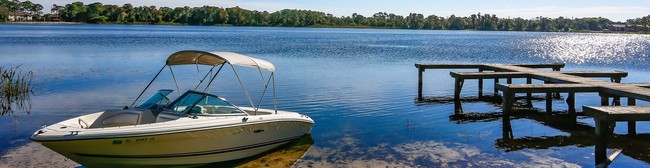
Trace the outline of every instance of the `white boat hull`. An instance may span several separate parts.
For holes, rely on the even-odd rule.
[[[216,125],[212,128],[188,128],[188,130],[171,130],[150,134],[144,133],[140,136],[122,136],[118,135],[90,136],[93,132],[82,130],[75,135],[74,131],[68,135],[58,135],[60,138],[43,134],[33,136],[32,139],[76,162],[88,167],[166,165],[165,166],[203,164],[240,159],[256,155],[292,141],[310,133],[313,122],[305,116],[309,120],[300,120],[290,117],[296,115],[262,115],[258,116],[247,116],[248,121],[242,122],[240,117],[235,118],[231,117],[230,121],[240,120],[238,124]],[[142,125],[119,127],[125,131],[139,127],[162,127],[156,124]],[[177,120],[169,123],[165,123],[164,127],[174,127]],[[195,120],[209,120],[211,118],[200,118]],[[187,117],[181,120],[192,120]],[[179,124],[178,128],[185,128]],[[57,127],[56,124],[49,127]]]
[[[229,161],[252,156],[274,148],[310,133],[314,122],[310,117],[296,113],[277,110],[275,100],[275,66],[267,61],[230,52],[210,52],[191,50],[183,50],[170,55],[163,66],[131,105],[123,109],[104,111],[73,118],[48,126],[36,132],[30,139],[43,145],[87,167],[162,166],[180,166]],[[135,107],[135,103],[151,85],[165,68],[180,65],[191,65],[196,67],[199,76],[205,76],[198,83],[195,88],[202,86],[204,79],[210,79],[205,86],[204,92],[226,64],[230,66],[241,85],[252,107],[238,107],[228,102],[224,98],[208,93],[189,90],[172,101],[168,96],[173,90],[163,88]],[[260,104],[269,84],[273,81],[274,110],[256,108],[233,65],[256,68],[259,72],[264,85],[264,90],[258,104]],[[209,73],[201,74],[199,65],[211,66]],[[262,70],[270,72],[267,79]],[[212,70],[219,65],[219,69],[213,74]],[[176,77],[171,73],[177,87]]]

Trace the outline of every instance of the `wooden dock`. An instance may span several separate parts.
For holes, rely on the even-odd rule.
[[[596,124],[595,128],[597,139],[595,147],[595,151],[596,163],[607,163],[610,159],[606,158],[607,140],[608,142],[609,135],[613,134],[613,127],[612,123],[619,121],[625,121],[629,122],[628,127],[628,134],[632,135],[636,135],[636,124],[633,122],[640,121],[650,121],[650,115],[647,113],[650,112],[650,107],[639,107],[635,106],[619,107],[602,107],[584,106],[583,108],[585,113],[590,116],[593,116]]]
[[[478,80],[479,97],[483,96],[483,79],[494,79],[494,95],[496,96],[500,90],[503,94],[502,108],[504,116],[508,116],[512,111],[516,93],[526,93],[528,98],[527,102],[530,104],[530,97],[532,93],[546,93],[546,111],[551,113],[553,95],[559,98],[559,93],[568,93],[566,101],[569,106],[569,113],[575,114],[575,93],[584,92],[599,93],[602,107],[584,106],[583,110],[586,114],[593,117],[596,122],[596,133],[599,138],[596,147],[596,164],[605,164],[609,162],[605,154],[607,141],[606,140],[617,121],[627,121],[629,134],[636,134],[636,121],[650,121],[650,107],[629,107],[636,105],[636,100],[650,101],[650,84],[621,84],[621,79],[627,76],[627,72],[617,71],[559,71],[566,65],[555,63],[553,64],[461,64],[457,65],[451,64],[414,64],[419,71],[418,100],[422,101],[423,73],[426,69],[477,69],[479,72],[450,72],[451,76],[455,79],[454,100],[460,100],[460,94],[465,80],[474,79]],[[526,84],[512,84],[512,78],[526,78]],[[620,97],[626,97],[628,107],[620,107]],[[532,79],[543,81],[545,84],[532,84]],[[506,85],[499,83],[499,79],[507,79]],[[591,78],[610,78],[610,82]],[[614,106],[610,107],[609,98],[611,98]],[[549,68],[553,71],[543,71],[542,68]]]

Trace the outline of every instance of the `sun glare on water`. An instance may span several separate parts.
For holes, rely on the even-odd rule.
[[[519,47],[529,52],[531,56],[553,59],[558,62],[575,63],[575,64],[596,63],[613,64],[622,63],[639,64],[645,62],[650,54],[650,36],[646,35],[608,34],[598,34],[587,33],[583,34],[564,34],[552,36],[541,36],[538,38],[533,38],[524,40]]]

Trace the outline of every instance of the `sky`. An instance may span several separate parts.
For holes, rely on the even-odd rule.
[[[495,14],[499,17],[504,18],[510,17],[534,18],[538,16],[553,17],[604,17],[616,21],[620,21],[650,15],[650,1],[646,0],[523,0],[450,0],[444,1],[422,0],[30,0],[44,6],[44,12],[49,13],[50,7],[55,3],[59,5],[80,1],[85,4],[97,2],[121,5],[129,2],[135,6],[149,6],[154,5],[158,7],[201,6],[207,5],[211,6],[230,7],[238,6],[245,9],[272,12],[284,9],[300,9],[320,11],[338,16],[350,16],[353,12],[366,16],[371,16],[379,11],[406,16],[410,13],[420,13],[426,15],[435,15],[447,17],[453,14],[457,16],[468,16],[472,14],[481,13]]]

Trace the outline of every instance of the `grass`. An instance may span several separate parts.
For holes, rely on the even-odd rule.
[[[31,107],[30,95],[34,93],[32,92],[33,86],[33,81],[34,75],[32,71],[28,71],[24,70],[19,66],[9,68],[0,66],[0,76],[1,74],[0,83],[0,116],[8,115],[12,115],[15,109],[20,111],[24,111],[29,114]]]

